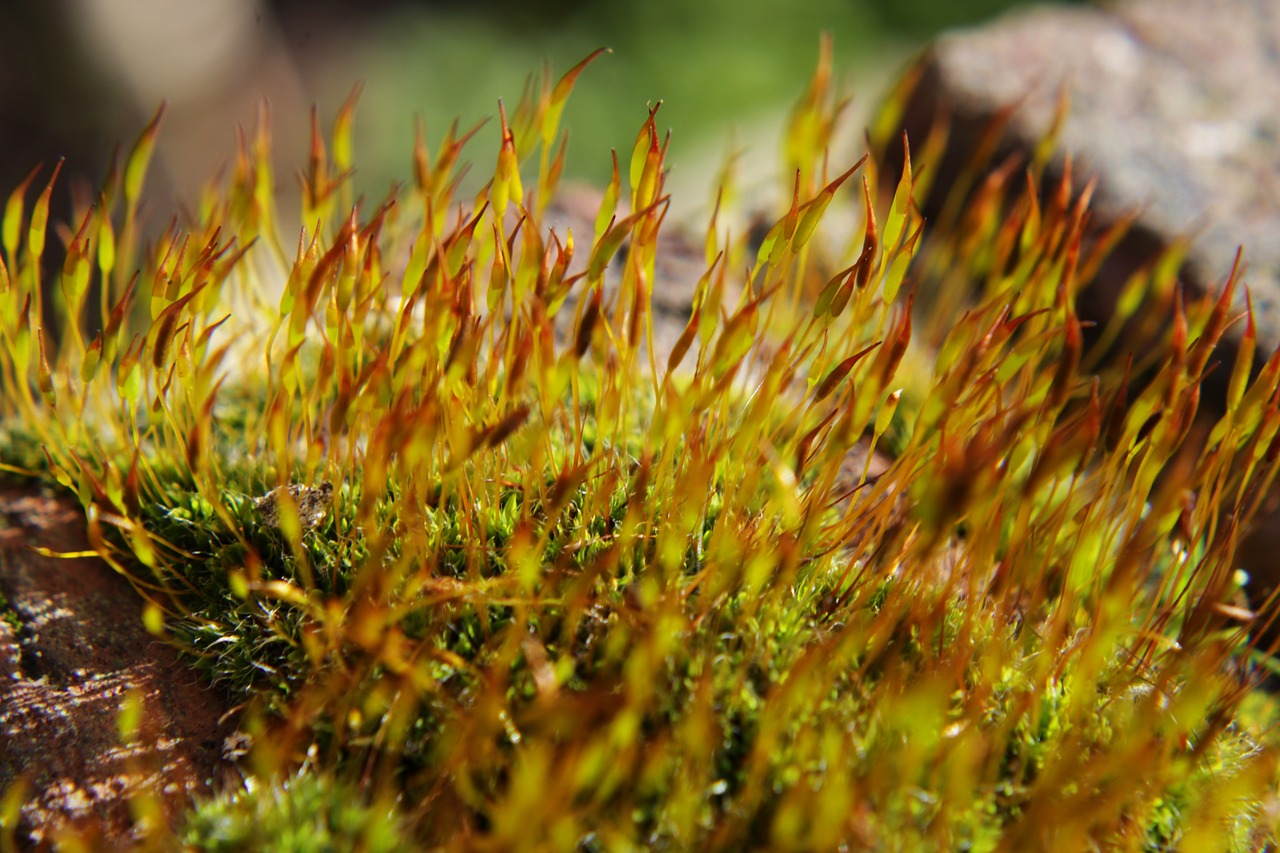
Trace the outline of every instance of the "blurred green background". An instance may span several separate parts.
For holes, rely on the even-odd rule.
[[[610,148],[628,152],[651,101],[663,100],[658,127],[672,130],[673,180],[695,182],[702,193],[730,145],[773,163],[781,121],[809,78],[817,58],[820,33],[833,34],[837,76],[863,112],[912,55],[941,29],[980,22],[1017,4],[1017,0],[641,0],[463,0],[339,2],[334,0],[50,0],[0,4],[0,188],[16,186],[34,163],[66,158],[62,183],[100,183],[115,143],[128,144],[162,99],[168,104],[150,190],[163,209],[192,202],[209,176],[234,158],[237,123],[251,129],[263,97],[271,104],[281,191],[288,197],[307,151],[308,109],[318,103],[326,127],[356,80],[366,83],[357,118],[357,186],[380,197],[394,181],[408,179],[414,117],[421,115],[433,150],[455,116],[466,127],[496,115],[499,97],[514,107],[527,77],[549,63],[557,76],[599,46],[612,48],[582,75],[563,121],[572,133],[566,176],[600,183],[608,176]],[[477,180],[491,169],[498,127],[494,119],[467,151]]]
[[[1014,0],[795,0],[648,0],[644,2],[494,2],[398,7],[377,23],[345,61],[326,67],[324,88],[333,97],[357,77],[366,80],[358,126],[363,165],[362,183],[373,189],[405,175],[414,114],[423,116],[429,144],[437,144],[450,120],[459,116],[464,127],[491,116],[471,154],[495,150],[497,99],[513,106],[527,77],[549,61],[557,76],[599,46],[612,48],[581,75],[563,121],[572,134],[566,175],[599,183],[608,179],[611,147],[628,154],[651,102],[662,100],[657,126],[672,131],[670,159],[677,179],[688,181],[718,164],[731,144],[764,161],[774,156],[780,120],[805,87],[817,59],[820,32],[833,35],[837,78],[854,98],[855,123],[914,53],[941,29],[978,22],[1017,4]],[[476,168],[488,171],[489,162],[477,161]]]

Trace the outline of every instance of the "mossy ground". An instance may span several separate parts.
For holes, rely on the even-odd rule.
[[[245,145],[225,186],[212,187],[195,220],[144,246],[137,239],[136,202],[156,128],[149,127],[103,193],[65,232],[68,256],[51,306],[41,305],[42,206],[15,192],[3,220],[4,414],[42,450],[13,459],[81,496],[94,545],[150,596],[149,625],[188,650],[196,667],[244,698],[246,789],[200,806],[181,833],[197,849],[240,849],[302,820],[321,838],[357,838],[394,809],[399,829],[367,844],[505,849],[1257,849],[1275,834],[1275,704],[1254,691],[1234,543],[1274,478],[1280,360],[1250,384],[1252,321],[1222,416],[1197,454],[1186,453],[1201,377],[1228,322],[1234,276],[1221,298],[1184,304],[1165,263],[1150,269],[1131,311],[1174,295],[1176,321],[1154,353],[1153,382],[1131,393],[1122,367],[1089,370],[1075,301],[1106,247],[1087,238],[1085,206],[1066,185],[1044,200],[989,187],[957,230],[930,237],[910,201],[929,176],[908,171],[891,187],[874,165],[829,149],[841,106],[826,55],[790,120],[782,157],[794,198],[756,246],[735,234],[732,170],[723,174],[688,324],[671,353],[651,353],[649,300],[664,210],[665,145],[652,112],[606,190],[593,234],[555,234],[540,227],[566,151],[557,121],[577,73],[539,83],[507,114],[492,180],[474,200],[453,197],[466,135],[451,130],[433,157],[419,138],[410,181],[382,201],[350,198],[352,102],[326,141],[317,128],[303,177],[304,229],[293,253],[279,237],[265,128]],[[913,338],[913,329],[940,325],[922,294],[943,275],[968,279],[969,309],[949,317],[936,349]],[[327,483],[325,512],[299,514],[282,491],[269,517],[257,498],[285,486],[300,500]],[[888,470],[872,478],[847,460],[858,442],[893,452]],[[91,294],[108,320],[100,331],[80,327]],[[63,323],[56,348],[42,329],[46,314]],[[857,226],[829,226],[829,207]],[[925,163],[943,142],[920,140]]]

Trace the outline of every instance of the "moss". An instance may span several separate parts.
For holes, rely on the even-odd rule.
[[[48,462],[42,450],[38,432],[28,426],[13,420],[9,420],[0,425],[0,480],[9,479],[33,479],[48,475]]]
[[[12,608],[2,592],[0,592],[0,620],[9,626],[11,632],[15,637],[21,629],[21,621],[19,616]]]
[[[148,253],[129,239],[134,199],[155,128],[143,132],[101,210],[84,216],[82,232],[142,264],[148,295],[72,246],[61,291],[66,317],[82,317],[86,280],[100,281],[113,322],[95,339],[71,335],[52,353],[27,335],[13,297],[36,286],[30,254],[6,247],[11,284],[0,325],[8,358],[3,413],[48,453],[42,471],[86,505],[94,547],[163,602],[166,629],[208,676],[243,698],[251,790],[200,807],[189,832],[257,844],[257,824],[292,827],[310,810],[315,833],[364,832],[374,803],[416,804],[399,815],[414,844],[553,848],[834,849],[841,844],[969,849],[1211,844],[1244,849],[1267,838],[1277,766],[1273,707],[1253,700],[1227,519],[1245,524],[1274,478],[1274,370],[1252,379],[1242,357],[1231,407],[1205,454],[1184,462],[1195,387],[1222,322],[1213,303],[1189,305],[1151,355],[1157,378],[1129,398],[1115,369],[1089,373],[1070,274],[1085,227],[1070,205],[1018,199],[974,209],[974,226],[925,246],[909,171],[895,187],[861,161],[832,176],[830,141],[839,106],[826,55],[790,121],[783,153],[795,194],[754,244],[716,220],[707,227],[708,264],[677,345],[694,366],[675,376],[647,346],[665,196],[665,144],[651,112],[603,198],[594,234],[550,234],[540,216],[556,190],[559,112],[581,66],[505,113],[492,181],[477,200],[454,198],[463,142],[452,129],[432,155],[419,143],[413,180],[385,201],[356,205],[349,186],[352,103],[343,108],[328,145],[318,132],[302,184],[305,233],[286,251],[270,196],[265,128],[189,234],[170,234]],[[943,325],[920,297],[941,275],[974,280],[974,305],[930,347],[912,329]],[[849,450],[861,442],[893,454],[887,471],[869,479]],[[841,209],[854,228],[828,225],[827,210]],[[279,298],[260,295],[268,279],[285,281]]]
[[[414,848],[401,829],[402,820],[393,808],[365,803],[356,791],[320,775],[308,774],[262,786],[226,794],[198,805],[187,818],[180,838],[187,849],[216,853],[247,850],[318,853],[340,850],[360,850],[372,853],[396,853]]]

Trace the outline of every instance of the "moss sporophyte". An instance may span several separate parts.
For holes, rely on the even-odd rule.
[[[558,123],[574,82],[598,52],[559,78],[533,79],[514,110],[499,109],[500,139],[485,186],[463,195],[467,133],[452,126],[433,150],[418,132],[408,179],[382,199],[355,199],[352,98],[325,137],[316,120],[302,175],[301,225],[280,218],[267,128],[260,125],[189,219],[144,240],[138,207],[160,115],[104,184],[57,233],[67,252],[53,283],[43,280],[50,180],[30,206],[26,184],[10,194],[0,226],[0,338],[6,471],[38,477],[79,498],[94,549],[151,600],[159,627],[212,682],[235,695],[252,748],[236,768],[245,785],[197,806],[183,827],[139,825],[158,844],[257,847],[305,830],[337,846],[520,849],[1261,849],[1275,837],[1275,703],[1254,688],[1251,611],[1241,597],[1233,549],[1276,477],[1280,354],[1253,378],[1250,316],[1222,415],[1190,454],[1198,387],[1238,282],[1233,274],[1219,298],[1185,298],[1162,262],[1140,274],[1129,311],[1176,293],[1175,322],[1140,360],[1150,381],[1130,384],[1130,366],[1094,357],[1074,306],[1107,252],[1068,176],[1044,195],[988,179],[947,229],[930,230],[913,205],[945,143],[945,127],[911,146],[891,133],[902,93],[885,103],[866,159],[832,143],[844,104],[825,43],[816,74],[787,121],[782,156],[786,198],[751,242],[732,162],[717,178],[709,222],[672,243],[666,140],[654,106],[587,217],[565,217],[556,199],[568,149]],[[939,317],[936,290],[963,281],[965,308]],[[876,166],[889,145],[906,150],[900,178]],[[695,273],[670,274],[676,244],[693,249]]]

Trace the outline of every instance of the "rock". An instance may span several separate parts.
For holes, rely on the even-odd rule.
[[[944,196],[973,155],[979,139],[1003,109],[1018,104],[991,164],[1018,150],[1028,157],[1053,120],[1062,86],[1071,105],[1059,137],[1059,152],[1070,152],[1077,189],[1091,176],[1098,179],[1092,207],[1095,227],[1102,228],[1128,212],[1140,211],[1135,225],[1081,297],[1080,315],[1105,320],[1128,276],[1179,238],[1191,238],[1190,250],[1180,275],[1191,297],[1216,292],[1229,273],[1238,247],[1244,245],[1244,283],[1251,293],[1259,337],[1255,370],[1280,342],[1280,80],[1280,4],[1266,0],[1128,0],[1101,7],[1047,6],[1017,11],[984,27],[944,35],[922,55],[918,81],[903,112],[902,126],[911,140],[924,141],[937,115],[949,115],[952,128],[930,198],[921,200],[926,218],[936,219]],[[1280,495],[1275,495],[1240,547],[1238,560],[1254,577],[1250,596],[1259,603],[1280,585]],[[1237,322],[1215,354],[1222,366],[1207,377],[1201,402],[1202,418],[1217,419],[1243,325]],[[900,170],[900,153],[891,145],[885,154],[890,174]],[[1052,181],[1062,174],[1063,155],[1047,171]],[[1244,290],[1237,289],[1237,309],[1244,310]],[[1125,346],[1140,349],[1146,342],[1129,339]]]
[[[1131,270],[1183,235],[1193,240],[1183,275],[1193,294],[1216,290],[1227,277],[1238,247],[1244,244],[1245,281],[1252,294],[1262,359],[1280,342],[1280,160],[1280,4],[1258,0],[1186,0],[1175,5],[1159,0],[1131,0],[1101,8],[1044,6],[1013,13],[985,27],[944,35],[924,54],[922,77],[902,121],[911,139],[922,140],[940,109],[953,116],[953,134],[935,186],[945,190],[972,152],[979,135],[1003,107],[1018,103],[1004,139],[1004,150],[1029,150],[1051,124],[1062,85],[1070,99],[1070,110],[1060,135],[1060,150],[1071,153],[1077,178],[1098,177],[1092,212],[1101,224],[1140,209],[1135,230],[1094,288],[1102,312]],[[937,210],[940,192],[924,202],[926,215]],[[1229,366],[1233,357],[1229,343],[1222,355]],[[1240,335],[1244,324],[1237,324],[1227,335]]]
[[[87,550],[84,516],[75,503],[43,494],[36,488],[0,487],[0,592],[7,603],[0,626],[0,793],[17,784],[26,787],[19,834],[29,843],[50,846],[62,831],[81,837],[94,849],[122,847],[132,840],[135,826],[130,800],[141,795],[155,797],[170,819],[187,805],[193,795],[210,792],[223,767],[223,740],[232,731],[224,719],[231,705],[223,695],[203,685],[173,649],[142,629],[142,597],[101,559],[48,557],[30,549],[36,547],[64,553]],[[129,695],[140,696],[144,707],[135,736],[123,740],[117,720]]]

